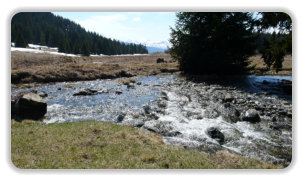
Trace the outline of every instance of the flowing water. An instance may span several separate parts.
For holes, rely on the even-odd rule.
[[[282,77],[266,76],[251,76],[241,77],[241,81],[233,79],[229,81],[223,80],[218,84],[206,82],[187,81],[177,75],[137,77],[134,87],[128,87],[115,80],[102,80],[61,83],[52,83],[40,85],[34,88],[26,89],[13,88],[12,93],[35,90],[39,92],[45,91],[48,95],[45,99],[48,105],[44,123],[60,123],[91,120],[109,121],[115,123],[130,125],[160,133],[166,143],[212,153],[218,150],[226,150],[243,155],[247,157],[256,158],[272,163],[279,163],[287,166],[291,162],[292,141],[291,118],[284,117],[275,123],[274,129],[271,119],[275,113],[283,111],[286,106],[291,113],[291,95],[286,95],[278,88],[273,88],[283,79],[291,80],[291,76]],[[231,122],[223,113],[225,104],[219,99],[229,92],[235,98],[233,102],[241,113],[245,112],[246,106],[261,107],[266,109],[261,113],[261,123],[253,123],[242,121]],[[225,142],[221,144],[207,134],[207,130],[211,127],[216,127],[225,135]],[[81,96],[72,96],[84,88],[97,89],[100,93],[95,95]],[[222,112],[213,116],[209,116],[209,111],[218,111]],[[72,86],[75,88],[67,88],[66,85]],[[264,93],[267,89],[271,93]],[[264,84],[265,79],[269,84]],[[240,99],[244,101],[241,105]],[[266,111],[275,111],[273,113]],[[284,127],[280,128],[282,123]]]

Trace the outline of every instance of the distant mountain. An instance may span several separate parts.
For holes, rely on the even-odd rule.
[[[93,54],[117,55],[122,54],[144,54],[148,53],[146,46],[141,44],[129,43],[127,44],[121,41],[104,37],[94,32],[87,31],[78,24],[68,19],[53,14],[49,12],[20,12],[13,16],[11,23],[11,41],[15,43],[16,47],[25,47],[29,44],[36,44],[51,47],[58,47],[59,52],[87,55]]]
[[[171,44],[167,41],[161,41],[157,42],[151,41],[140,42],[136,41],[129,41],[130,44],[130,42],[135,43],[140,43],[145,45],[147,49],[149,54],[151,53],[160,52],[164,52],[169,48],[167,47],[171,47]]]
[[[156,47],[146,46],[149,54],[157,52],[164,52],[168,49],[167,48],[165,49]]]
[[[146,46],[159,48],[162,49],[168,49],[166,48],[171,47],[171,44],[167,41],[154,42],[152,41],[147,41],[141,44],[145,44]]]

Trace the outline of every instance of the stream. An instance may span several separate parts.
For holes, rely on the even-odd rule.
[[[91,120],[105,121],[132,126],[161,134],[165,143],[190,149],[214,153],[220,150],[224,150],[252,158],[260,159],[267,162],[286,166],[290,164],[292,155],[292,95],[285,93],[280,84],[283,80],[292,80],[292,76],[245,76],[211,80],[211,78],[187,80],[179,75],[156,75],[158,76],[135,77],[136,82],[129,86],[119,83],[119,79],[111,80],[102,80],[71,82],[51,83],[38,85],[34,88],[23,89],[19,88],[12,88],[12,94],[24,91],[31,91],[44,92],[49,95],[43,99],[47,102],[47,113],[42,122],[49,123],[61,123]],[[256,109],[262,121],[255,123],[240,120],[249,109]],[[215,128],[224,135],[224,142],[219,142],[208,134],[209,128]],[[97,90],[98,94],[83,96],[73,96],[78,92],[86,88]]]

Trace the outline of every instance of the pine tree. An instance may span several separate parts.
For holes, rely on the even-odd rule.
[[[81,50],[81,54],[84,56],[89,56],[90,55],[90,51],[88,45],[88,43],[86,42],[82,44]]]
[[[267,66],[268,70],[273,66],[277,73],[280,69],[281,71],[283,59],[286,53],[286,49],[284,48],[282,48],[284,43],[283,40],[284,39],[279,38],[279,33],[277,36],[275,32],[274,32],[269,39],[270,40],[264,40],[264,44],[265,48],[264,51],[260,52],[262,53],[262,57],[264,60],[264,62]]]
[[[254,53],[255,47],[253,43],[254,41],[254,37],[251,30],[252,28],[249,22],[253,19],[250,13],[231,13],[219,12],[215,13],[205,12],[184,12],[182,13],[177,13],[177,18],[176,27],[171,30],[171,37],[170,41],[172,45],[170,52],[173,57],[178,60],[180,67],[185,73],[202,74],[241,74],[249,71],[248,65],[249,65],[248,57]]]
[[[40,41],[39,41],[41,45],[46,45],[45,35],[44,35],[43,31],[40,31]]]
[[[269,40],[265,39],[264,42],[265,49],[261,52],[265,63],[270,70],[271,66],[277,72],[282,69],[282,65],[284,58],[284,56],[288,53],[292,54],[292,21],[289,15],[285,13],[279,12],[261,12],[263,13],[258,13],[262,15],[262,17],[258,20],[256,20],[258,26],[259,24],[259,28],[260,32],[261,32],[270,28],[274,28],[279,33],[277,34],[274,32],[271,36]]]
[[[15,47],[24,47],[24,49],[27,45],[27,43],[24,38],[22,33],[19,31],[17,34],[17,35],[15,39]]]

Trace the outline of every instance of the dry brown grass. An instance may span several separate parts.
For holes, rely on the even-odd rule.
[[[157,53],[145,55],[140,55],[118,56],[103,56],[75,57],[71,57],[59,55],[55,55],[44,53],[35,53],[27,52],[11,51],[11,70],[17,70],[29,68],[33,68],[37,66],[59,66],[63,64],[70,63],[77,63],[84,64],[88,63],[103,64],[117,64],[121,65],[144,64],[155,64],[157,58],[164,58],[168,60],[172,60],[171,55],[164,53]]]
[[[136,80],[132,78],[127,78],[125,79],[120,79],[116,82],[126,85],[128,85],[132,83],[136,83]]]
[[[178,63],[172,59],[170,55],[165,53],[157,53],[146,55],[113,56],[106,56],[74,57],[69,57],[65,56],[39,53],[34,53],[13,51],[11,54],[11,72],[12,84],[30,84],[38,82],[42,83],[49,82],[75,81],[84,80],[88,80],[134,76],[144,76],[160,74],[165,74],[178,73]],[[265,72],[266,68],[260,55],[250,57],[252,65],[256,65],[256,69],[255,73]],[[288,54],[283,63],[283,69],[279,74],[291,74],[292,70],[292,57]],[[173,63],[156,63],[156,58],[165,58]],[[126,72],[126,75],[122,73],[120,72],[122,71]]]
[[[266,71],[266,66],[262,59],[260,54],[253,56],[248,59],[251,60],[251,65],[253,66],[255,65],[256,70],[259,71]],[[279,74],[287,74],[291,75],[292,73],[292,56],[290,55],[286,55],[284,58],[284,60],[282,66],[282,71],[279,71]],[[273,68],[272,70],[271,68],[271,72],[274,72]]]
[[[39,54],[24,52],[19,52],[13,51],[11,58],[12,64],[11,69],[12,67],[11,75],[13,84],[19,84],[39,82],[55,82],[68,81],[87,80],[122,77],[129,76],[140,76],[153,75],[167,73],[174,73],[178,71],[178,67],[177,62],[167,63],[156,63],[156,58],[163,58],[171,60],[170,54],[158,53],[147,55],[122,56],[76,57],[69,57],[57,55],[45,54]],[[127,74],[121,74],[121,71],[125,71]]]

